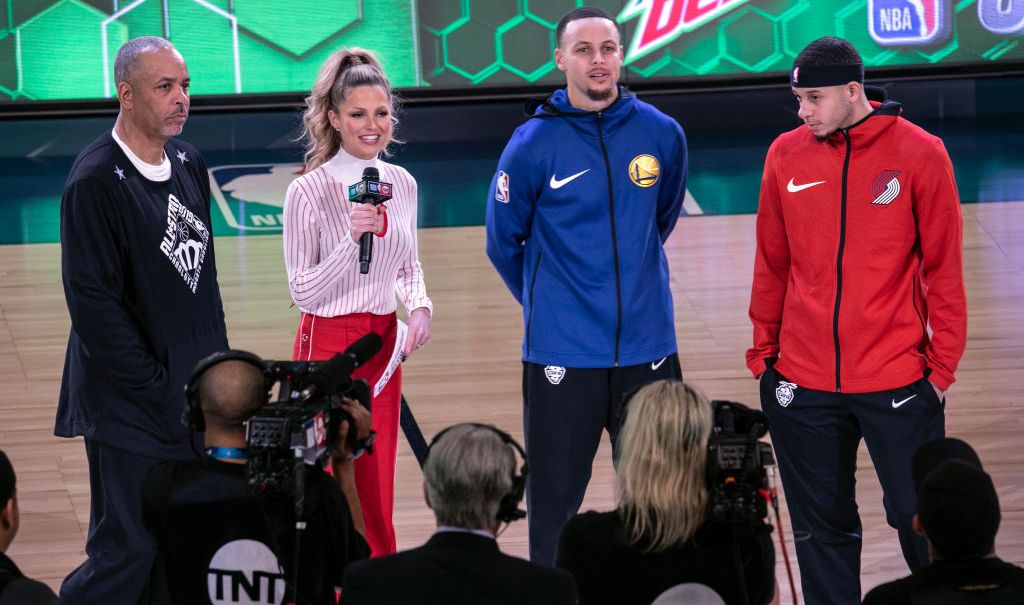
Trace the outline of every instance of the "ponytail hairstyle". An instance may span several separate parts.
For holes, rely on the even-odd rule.
[[[305,141],[306,151],[304,156],[305,170],[310,171],[325,163],[337,153],[341,146],[340,133],[333,128],[329,119],[329,111],[336,111],[352,89],[362,86],[379,86],[389,99],[392,125],[391,133],[385,143],[382,154],[386,157],[390,156],[389,147],[392,142],[401,143],[393,134],[398,125],[396,97],[378,59],[371,51],[355,47],[335,51],[325,62],[321,68],[310,94],[305,99],[305,110],[303,114],[303,129],[299,139]]]

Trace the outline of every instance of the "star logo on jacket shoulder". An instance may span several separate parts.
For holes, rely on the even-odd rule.
[[[117,177],[122,181],[126,179],[123,169],[116,165],[115,166],[114,172]]]
[[[903,172],[899,170],[884,170],[873,180],[871,188],[871,194],[877,197],[871,203],[875,205],[888,205],[893,202],[900,193],[901,189],[901,184],[898,176]]]
[[[786,407],[794,400],[795,396],[794,392],[798,387],[796,384],[781,380],[775,391],[777,400],[780,406]]]
[[[179,150],[176,154],[177,158],[182,165],[187,162],[189,161],[185,152],[181,150]]]
[[[629,179],[640,188],[647,188],[656,184],[658,180],[660,172],[660,164],[656,157],[648,154],[641,154],[633,158],[630,162],[628,168]]]
[[[545,376],[552,385],[558,385],[564,377],[566,373],[566,368],[559,366],[546,366],[544,369]]]

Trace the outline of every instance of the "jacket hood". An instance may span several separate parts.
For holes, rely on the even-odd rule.
[[[567,91],[565,87],[557,89],[546,96],[528,99],[524,106],[524,113],[530,118],[548,119],[553,118],[595,118],[599,113],[602,121],[602,132],[611,133],[636,109],[637,97],[624,86],[619,85],[617,98],[613,103],[599,112],[583,110],[573,107],[569,100]],[[593,136],[597,136],[597,131],[593,121],[585,120],[570,120],[571,125],[590,131]]]

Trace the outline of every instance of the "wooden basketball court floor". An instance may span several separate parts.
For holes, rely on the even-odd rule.
[[[58,588],[61,578],[83,560],[89,498],[86,458],[81,441],[54,438],[52,428],[69,325],[59,271],[58,244],[0,246],[0,448],[7,451],[17,471],[22,527],[9,553],[25,573]],[[1024,440],[1024,202],[963,205],[965,269],[969,307],[969,342],[946,407],[948,433],[974,445],[999,490],[1003,518],[996,551],[1005,559],[1024,564],[1024,458],[1020,450]],[[432,341],[405,364],[404,392],[428,439],[444,426],[463,421],[491,422],[521,438],[520,361],[521,316],[519,308],[485,258],[483,227],[421,229],[420,249],[429,291],[435,305]],[[751,330],[746,314],[753,260],[754,215],[682,217],[668,244],[681,360],[685,377],[711,396],[758,405],[756,384],[743,365]],[[217,262],[231,345],[271,359],[288,359],[297,318],[286,287],[280,236],[217,238]],[[864,590],[907,573],[894,532],[885,523],[879,487],[864,447],[858,460],[858,496],[864,528],[862,580]],[[433,531],[433,517],[422,501],[422,477],[410,450],[404,441],[399,450],[395,522],[400,549],[420,545]],[[615,507],[609,445],[603,442],[583,509],[607,510]],[[498,539],[505,552],[526,556],[526,522],[518,522]],[[783,602],[792,602],[780,556],[777,574]],[[783,503],[783,526],[795,568],[792,540]]]

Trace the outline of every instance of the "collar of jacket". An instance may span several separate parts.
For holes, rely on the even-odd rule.
[[[527,101],[524,107],[524,113],[531,118],[582,118],[569,121],[575,126],[584,128],[596,136],[596,116],[598,112],[582,110],[572,106],[569,100],[566,88],[562,87],[542,98],[532,98]],[[618,97],[612,104],[600,111],[602,122],[602,132],[611,133],[631,115],[636,105],[636,96],[624,86],[618,85]]]
[[[448,531],[434,533],[425,546],[434,547],[444,547],[484,551],[495,552],[499,551],[497,542],[494,538],[489,538],[466,532],[453,532]]]
[[[881,101],[870,100],[873,111],[862,119],[846,129],[849,136],[853,154],[860,153],[873,145],[888,129],[894,125],[902,112],[902,103],[885,99]],[[846,143],[841,129],[829,136],[827,142],[837,153],[845,153]]]
[[[10,579],[14,579],[24,577],[21,571],[15,564],[4,552],[0,552],[0,575],[6,575]]]

